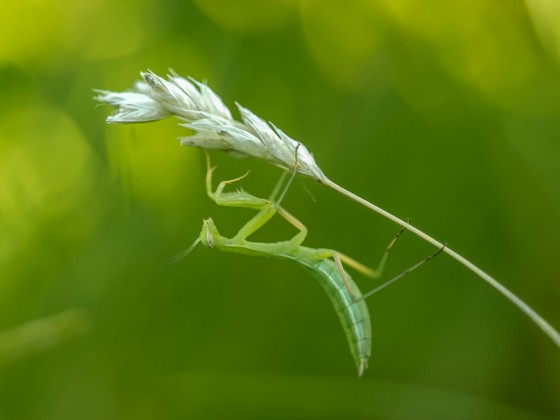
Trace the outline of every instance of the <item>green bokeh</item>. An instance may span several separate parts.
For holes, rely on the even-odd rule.
[[[96,107],[91,88],[122,90],[129,88],[142,69],[164,74],[168,68],[208,81],[229,106],[238,101],[306,145],[329,178],[429,232],[504,282],[553,324],[560,327],[560,117],[560,8],[555,0],[441,2],[433,0],[284,0],[104,1],[25,0],[3,4],[0,25],[0,419],[222,419],[226,418],[527,419],[560,417],[560,351],[519,311],[470,272],[443,256],[370,300],[374,343],[370,369],[358,380],[342,329],[322,289],[302,270],[287,263],[211,252],[201,247],[175,265],[167,261],[195,240],[204,217],[212,216],[223,233],[233,233],[252,212],[219,208],[205,196],[203,155],[199,150],[180,148],[175,138],[188,133],[171,120],[132,126],[106,126],[107,107]],[[308,245],[335,248],[373,265],[398,227],[318,185],[303,181],[317,201],[296,181],[283,204],[309,227]],[[213,154],[217,178],[231,178],[252,169],[243,187],[257,195],[268,195],[280,171],[261,162]],[[434,251],[412,235],[403,236],[390,259],[387,276],[394,275]],[[272,242],[290,235],[282,221],[274,221],[258,238]],[[354,276],[365,291],[369,280]]]

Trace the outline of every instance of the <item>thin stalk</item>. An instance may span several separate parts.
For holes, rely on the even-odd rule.
[[[512,292],[491,276],[459,254],[442,243],[401,219],[342,187],[327,178],[322,183],[345,196],[374,211],[397,224],[405,228],[419,237],[438,248],[443,248],[444,252],[473,272],[507,298],[540,327],[545,334],[560,348],[560,333],[534,310]]]

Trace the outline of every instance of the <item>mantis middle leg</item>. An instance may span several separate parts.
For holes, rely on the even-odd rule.
[[[381,276],[384,270],[386,262],[388,258],[390,252],[393,247],[402,234],[406,229],[402,228],[392,239],[386,248],[376,268],[374,269],[370,268],[348,256],[341,253],[337,253],[340,261],[351,267],[355,270],[363,274],[368,277],[373,278],[377,278]],[[337,261],[337,265],[339,264]]]

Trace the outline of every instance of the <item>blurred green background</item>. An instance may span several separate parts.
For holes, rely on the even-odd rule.
[[[224,234],[233,234],[252,212],[218,207],[204,195],[204,158],[200,150],[180,148],[175,137],[188,133],[172,120],[140,125],[105,125],[109,107],[95,107],[92,89],[126,90],[146,68],[163,75],[169,67],[208,82],[230,107],[236,100],[305,144],[331,179],[429,232],[501,280],[556,326],[560,327],[560,142],[560,4],[557,0],[467,1],[403,0],[289,0],[101,1],[28,0],[3,3],[0,23],[0,419],[283,419],[287,418],[462,419],[542,419],[560,417],[560,350],[508,301],[445,255],[368,301],[373,323],[374,348],[369,370],[358,380],[342,329],[322,289],[304,271],[285,262],[223,254],[200,247],[175,265],[167,261],[195,240],[204,217],[212,216]],[[337,249],[374,265],[398,227],[313,182],[295,182],[284,203],[310,230],[307,245]],[[257,195],[268,195],[281,171],[262,163],[213,154],[219,180],[253,170],[242,186]],[[387,277],[398,273],[434,250],[413,235],[404,235],[388,262]],[[257,237],[267,241],[282,240],[292,233],[277,220]],[[354,275],[364,291],[374,284]]]

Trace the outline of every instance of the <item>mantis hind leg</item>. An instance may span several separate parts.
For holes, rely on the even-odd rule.
[[[402,228],[393,238],[387,246],[379,263],[376,269],[370,268],[348,256],[335,251],[332,252],[332,257],[343,280],[347,290],[354,301],[359,301],[364,300],[377,292],[407,275],[414,270],[438,255],[444,250],[445,245],[434,253],[426,257],[411,267],[403,271],[396,276],[392,278],[373,289],[362,295],[357,295],[351,288],[345,271],[343,267],[343,263],[357,271],[371,278],[376,278],[381,276],[383,272],[389,253],[398,239],[406,229]]]
[[[360,300],[364,300],[379,291],[400,279],[427,262],[441,253],[445,249],[446,245],[445,244],[434,253],[426,257],[411,267],[403,271],[396,276],[390,279],[373,289],[369,291],[361,296]]]
[[[343,262],[360,272],[364,273],[371,269],[348,257],[335,251],[332,252],[332,257],[343,280],[346,288],[349,294],[355,302],[358,302],[366,299],[381,290],[404,277],[427,262],[441,253],[445,249],[446,244],[434,253],[426,257],[412,266],[404,270],[397,275],[371,290],[363,294],[357,294],[352,288],[342,264]]]

